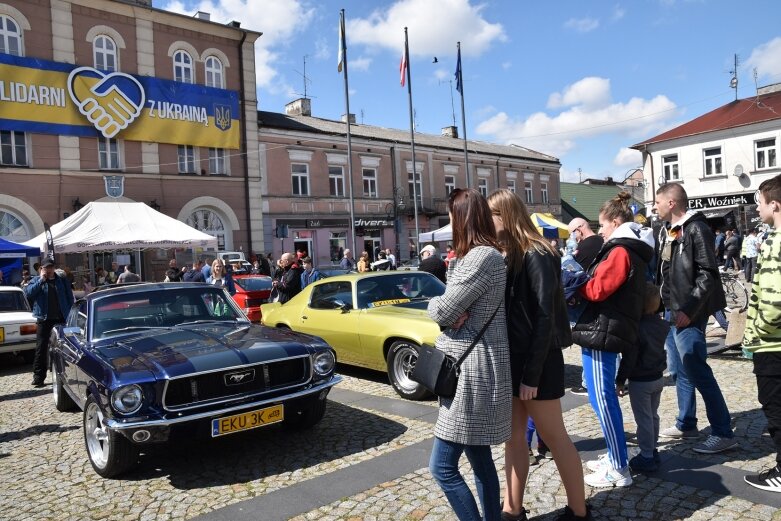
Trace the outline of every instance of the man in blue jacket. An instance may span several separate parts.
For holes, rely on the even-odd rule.
[[[36,350],[33,365],[33,387],[43,387],[48,367],[48,358],[49,338],[55,325],[64,323],[74,301],[72,290],[66,278],[56,274],[54,264],[51,260],[47,260],[42,263],[39,277],[34,278],[25,289],[25,293],[33,305],[33,315],[37,320]]]

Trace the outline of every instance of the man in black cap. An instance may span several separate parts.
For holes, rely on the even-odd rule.
[[[37,320],[36,350],[33,365],[33,377],[32,386],[37,387],[43,387],[48,367],[48,359],[49,338],[55,325],[64,323],[65,319],[74,301],[73,293],[67,279],[56,274],[54,263],[50,260],[45,260],[40,269],[40,276],[33,279],[25,289],[25,293],[33,305],[33,315]]]

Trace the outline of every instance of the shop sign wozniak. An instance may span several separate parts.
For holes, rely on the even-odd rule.
[[[702,210],[736,206],[757,204],[755,192],[747,192],[749,193],[731,194],[717,196],[697,197],[689,198],[688,205],[689,209],[694,210]]]
[[[238,92],[144,76],[136,76],[119,72],[105,73],[94,68],[38,59],[0,54],[0,130],[20,131],[77,136],[102,136],[109,138],[221,148],[238,149],[240,144],[239,107]]]

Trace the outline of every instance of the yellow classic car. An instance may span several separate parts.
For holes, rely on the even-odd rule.
[[[428,391],[408,377],[417,359],[418,346],[424,343],[432,344],[440,331],[439,326],[428,317],[426,310],[429,299],[444,294],[445,285],[430,273],[389,271],[364,274],[356,273],[333,277],[311,284],[285,304],[271,303],[262,305],[262,324],[269,326],[285,328],[321,337],[336,351],[339,362],[387,372],[391,383],[398,394],[406,399],[417,400],[430,396]]]

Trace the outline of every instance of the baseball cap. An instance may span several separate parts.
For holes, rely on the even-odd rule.
[[[52,260],[48,259],[47,259],[43,261],[41,265],[42,267],[46,267],[55,266],[55,264]]]
[[[421,253],[428,251],[429,252],[433,255],[437,254],[436,253],[436,248],[432,245],[427,245],[421,249]]]

